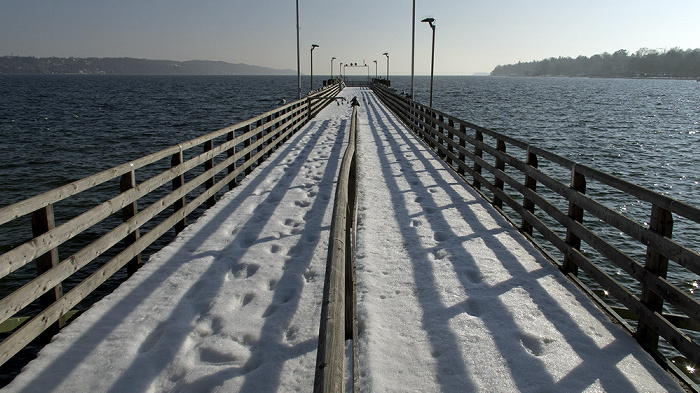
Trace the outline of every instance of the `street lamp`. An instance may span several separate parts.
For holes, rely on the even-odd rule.
[[[389,79],[389,54],[386,52],[382,54],[387,57],[387,82]]]
[[[309,90],[313,91],[313,50],[317,47],[319,47],[320,46],[316,44],[312,44],[311,49],[311,62],[310,73],[311,85],[311,89]]]
[[[333,61],[334,59],[335,61],[336,57],[332,57],[331,60],[331,69],[330,67],[331,75],[331,79],[333,79]]]
[[[433,87],[433,82],[434,60],[435,38],[435,18],[425,18],[420,22],[427,22],[432,30],[432,44],[431,67],[430,91],[429,107],[433,108],[432,107]]]
[[[412,22],[411,20],[412,28],[412,42],[411,65],[411,99],[414,100],[414,74],[415,52],[415,18],[416,20],[415,13],[415,0],[413,0],[412,17]]]
[[[339,75],[342,80],[343,75],[342,74],[342,70],[343,64],[341,61],[339,64]]]
[[[377,68],[378,70],[378,64],[377,60],[372,61],[375,63],[375,79],[379,78],[378,77],[378,73]]]
[[[296,15],[297,37],[297,60],[298,82],[298,99],[301,99],[301,91],[300,56],[300,41],[299,34],[300,36],[299,17],[299,0],[297,0],[296,3]]]

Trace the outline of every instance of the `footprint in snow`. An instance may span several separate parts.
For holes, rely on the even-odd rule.
[[[309,201],[303,200],[297,200],[299,201],[295,201],[295,205],[301,207],[305,208],[306,207],[310,206],[311,203]]]

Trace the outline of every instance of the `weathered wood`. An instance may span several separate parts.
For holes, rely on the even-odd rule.
[[[503,172],[505,171],[505,163],[500,157],[496,157],[495,164],[495,168]],[[504,153],[506,152],[506,147],[505,142],[501,139],[497,139],[497,150]],[[503,190],[504,185],[503,181],[500,177],[496,176],[494,180],[494,184],[497,189]],[[502,199],[494,194],[493,205],[499,208],[502,208]]]
[[[207,171],[213,168],[214,164],[213,157],[206,160],[204,164],[204,170]],[[213,148],[213,140],[209,140],[204,143],[204,153],[211,151]],[[214,176],[206,180],[205,185],[207,190],[211,188],[214,184],[215,180]],[[214,206],[216,202],[216,196],[214,195],[207,200],[207,208],[210,208]]]
[[[33,236],[37,237],[55,228],[55,223],[53,205],[47,205],[47,206],[34,212],[32,219],[32,228]],[[40,276],[55,266],[59,263],[59,256],[57,248],[52,248],[50,251],[36,258],[36,264],[37,276]],[[43,308],[48,307],[61,297],[63,293],[61,283],[57,283],[44,294],[40,298],[40,303]],[[60,319],[57,325],[53,326],[54,334],[59,329],[65,325],[65,319]]]
[[[176,168],[183,163],[183,154],[182,149],[173,155],[171,161],[171,167]],[[184,181],[184,173],[183,173],[176,177],[172,181],[172,186],[173,192],[179,188],[183,185]],[[184,196],[173,204],[175,214],[185,206],[185,198]],[[186,221],[186,217],[183,217],[181,221],[175,226],[176,235],[183,231],[187,224]]]
[[[344,392],[345,340],[357,337],[355,320],[356,314],[354,300],[354,278],[352,262],[352,232],[356,191],[349,188],[356,187],[356,182],[353,178],[356,164],[355,149],[357,106],[353,104],[349,142],[341,163],[335,195],[322,304],[314,388],[314,392]],[[352,344],[357,346],[357,340]]]
[[[586,187],[586,178],[577,171],[575,166],[571,172],[571,189],[585,195]],[[570,202],[569,207],[568,216],[576,222],[582,223],[583,221],[584,210],[574,202]],[[571,230],[567,228],[566,237],[566,243],[575,249],[579,251],[581,243],[581,239],[572,232]],[[563,264],[565,270],[570,273],[576,275],[578,271],[576,264],[572,261],[570,257],[565,256]]]
[[[475,140],[483,143],[484,139],[482,131],[478,130],[475,130]],[[483,149],[475,145],[474,151],[474,155],[477,157],[482,158],[483,154]],[[474,172],[480,174],[482,173],[482,167],[475,162],[474,165]],[[478,190],[481,188],[481,182],[474,180],[473,187]]]
[[[227,151],[227,156],[229,159],[234,156],[235,152],[235,145],[232,145]],[[227,135],[227,143],[233,141],[235,136],[235,131],[230,131]],[[236,168],[236,163],[234,160],[228,167],[228,174],[232,173]],[[229,184],[229,191],[236,187],[237,183],[235,177]]]
[[[124,193],[136,186],[135,173],[136,172],[132,171],[122,176],[120,183],[120,192]],[[123,222],[126,222],[136,214],[138,210],[137,201],[133,201],[122,208],[122,218]],[[139,252],[127,265],[127,275],[130,276],[134,274],[139,268],[142,262],[141,259],[141,255]],[[137,240],[140,236],[139,228],[134,228],[136,229],[124,238],[124,245],[126,249]]]
[[[526,163],[533,168],[538,168],[538,161],[537,156],[528,149]],[[525,179],[524,184],[527,188],[533,191],[537,191],[536,190],[537,183],[535,179],[531,177],[526,175]],[[528,212],[534,213],[535,205],[533,201],[529,199],[525,196],[523,200],[523,206]],[[521,225],[521,229],[526,233],[532,235],[532,226],[523,218]]]
[[[660,235],[668,238],[672,238],[673,220],[672,213],[653,204],[649,226],[650,230]],[[645,269],[653,275],[659,277],[666,278],[668,267],[668,259],[658,252],[651,246],[647,247]],[[663,310],[664,298],[656,293],[646,286],[642,286],[642,290],[641,301],[652,311],[660,314]],[[637,338],[653,348],[657,348],[659,335],[644,321],[640,321],[637,328]]]

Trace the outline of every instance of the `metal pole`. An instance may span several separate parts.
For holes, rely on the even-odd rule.
[[[387,53],[382,54],[385,55],[387,58],[387,82],[389,79],[389,54]]]
[[[431,69],[430,90],[430,94],[429,105],[432,109],[433,103],[433,81],[434,65],[434,61],[435,39],[435,25],[431,24],[433,36],[432,39],[432,44],[431,65]]]
[[[331,75],[331,79],[333,79],[333,61],[334,59],[335,61],[336,57],[332,57],[331,60],[331,69],[330,67]]]
[[[374,60],[375,66],[375,79],[379,78],[378,77],[378,64],[377,60]]]
[[[297,56],[298,90],[298,99],[301,99],[301,87],[300,64],[300,40],[299,13],[299,0],[297,0],[296,3],[296,7],[297,41]]]
[[[411,21],[412,27],[412,44],[411,65],[411,99],[414,99],[414,74],[415,52],[415,0],[413,0],[412,23]]]
[[[319,45],[313,44],[312,43],[311,50],[311,56],[310,74],[311,86],[310,91],[313,91],[313,50]]]
[[[432,44],[431,67],[430,90],[429,108],[430,106],[432,109],[433,84],[434,60],[435,40],[435,18],[425,18],[420,22],[427,22],[432,30]]]

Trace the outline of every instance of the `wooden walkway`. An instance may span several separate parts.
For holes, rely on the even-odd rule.
[[[682,391],[676,382],[626,333],[613,323],[526,240],[519,232],[408,130],[368,88],[345,88],[340,94],[346,98],[358,97],[358,170],[357,283],[358,287],[360,391],[389,392],[420,391],[572,391],[643,392]],[[66,392],[121,391],[312,391],[316,350],[334,185],[349,126],[350,105],[331,104],[246,178],[115,291],[60,332],[54,341],[4,390],[15,392],[48,391]]]

